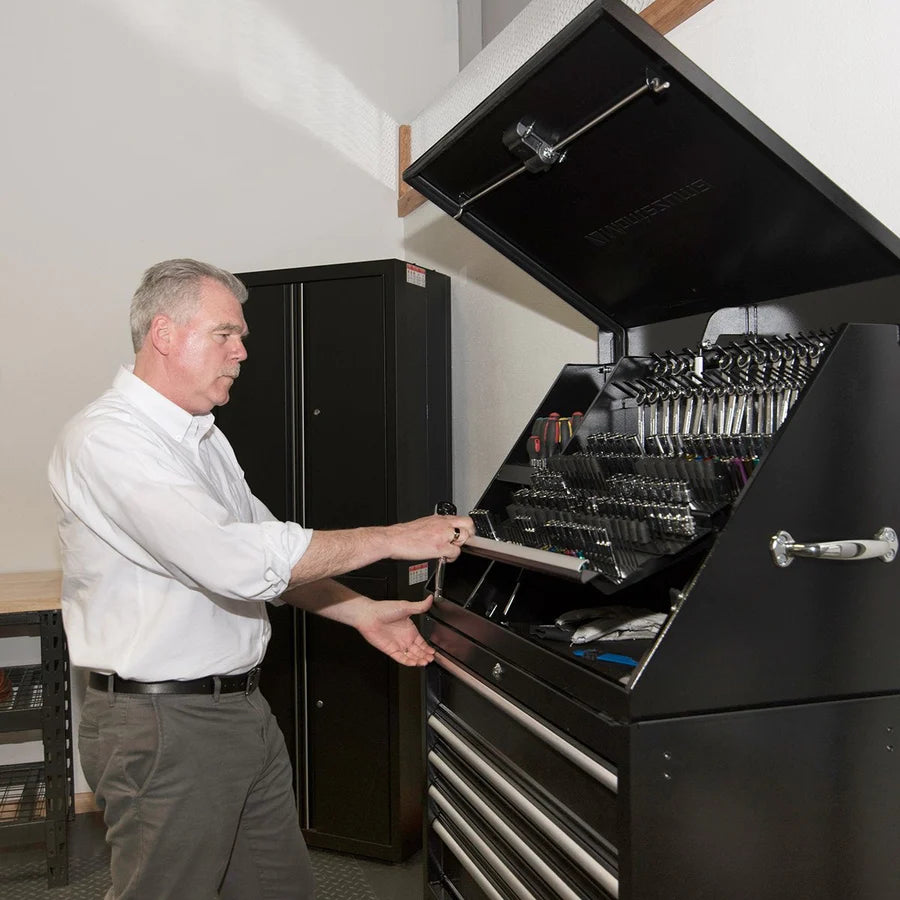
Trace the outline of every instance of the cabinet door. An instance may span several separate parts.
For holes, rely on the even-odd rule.
[[[365,642],[355,630],[317,616],[306,615],[308,794],[308,828],[321,836],[337,836],[346,840],[386,845],[391,843],[392,748],[391,743],[391,660]],[[376,599],[384,599],[388,588],[384,579],[345,577],[339,579],[350,587]]]
[[[335,529],[387,523],[388,496],[384,300],[384,278],[377,276],[307,282],[302,285],[300,341],[303,379],[303,457],[306,463],[304,524],[312,528]]]
[[[246,343],[248,358],[242,366],[241,375],[233,385],[229,403],[214,410],[216,423],[230,441],[252,491],[280,519],[292,519],[295,515],[292,502],[294,475],[292,463],[293,427],[293,407],[289,345],[290,288],[284,285],[253,287],[243,310],[250,332]]]
[[[294,495],[303,489],[296,484],[298,467],[294,452],[295,410],[292,379],[291,322],[292,286],[277,284],[252,287],[243,309],[250,333],[246,344],[248,356],[232,389],[229,403],[215,410],[216,423],[230,441],[252,491],[280,520],[296,519]],[[297,749],[294,693],[295,613],[291,606],[270,607],[268,611],[272,627],[272,635],[262,667],[261,687],[285,736],[289,753],[296,772]]]

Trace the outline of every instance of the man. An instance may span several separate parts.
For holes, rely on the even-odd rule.
[[[469,517],[433,516],[398,525],[323,532],[277,521],[249,489],[228,442],[214,425],[211,409],[225,403],[245,357],[244,286],[230,273],[194,260],[169,260],[147,270],[131,304],[134,369],[121,368],[109,390],[66,425],[50,460],[49,481],[58,506],[63,572],[63,613],[72,664],[91,670],[78,736],[82,768],[104,814],[111,851],[111,898],[201,900],[218,896],[241,900],[313,897],[312,875],[293,803],[290,766],[282,736],[255,682],[270,633],[265,602],[286,602],[355,627],[366,640],[402,665],[425,666],[434,655],[409,618],[428,609],[430,602],[372,601],[330,579],[382,559],[454,558],[474,529]]]

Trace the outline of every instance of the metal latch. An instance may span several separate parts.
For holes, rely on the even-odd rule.
[[[555,147],[556,142],[545,139],[536,131],[534,122],[527,122],[523,120],[506,130],[502,137],[504,145],[516,156],[523,161],[525,169],[531,172],[546,171],[553,165],[564,160],[565,152],[561,152]]]

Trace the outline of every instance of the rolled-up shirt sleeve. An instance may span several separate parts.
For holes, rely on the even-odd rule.
[[[273,601],[288,587],[291,570],[308,546],[312,532],[295,523],[278,521],[250,493],[237,471],[233,492],[247,492],[247,502],[252,504],[251,521],[242,521],[217,493],[222,488],[205,482],[201,469],[193,470],[150,433],[136,434],[123,423],[108,420],[74,435],[66,457],[67,497],[60,498],[102,540],[137,565],[169,575],[189,587],[230,599]]]

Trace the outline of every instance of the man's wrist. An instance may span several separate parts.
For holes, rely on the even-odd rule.
[[[364,533],[364,540],[368,548],[374,555],[374,561],[391,558],[393,547],[390,532],[392,526],[366,526],[361,529]]]

